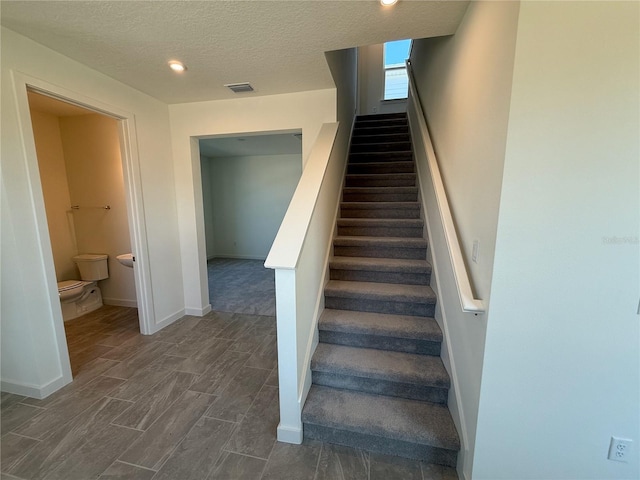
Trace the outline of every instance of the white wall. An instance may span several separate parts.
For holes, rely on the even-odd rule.
[[[639,31],[640,5],[636,2],[525,2],[520,9],[509,124],[491,298],[491,309],[487,330],[473,479],[639,479],[638,447],[640,443],[640,377],[638,297],[639,236],[638,195],[640,189],[639,152]],[[611,435],[633,439],[629,464],[606,460]]]
[[[210,204],[204,203],[205,230],[211,229],[215,244],[212,253],[208,251],[206,256],[255,259],[265,260],[272,244],[302,173],[302,157],[296,153],[285,155],[273,155],[226,157],[209,158],[202,162],[209,164]],[[207,216],[213,222],[212,226],[207,225]],[[207,180],[203,177],[203,186]],[[205,196],[203,187],[203,200]]]
[[[335,121],[336,109],[336,93],[334,89],[258,97],[241,97],[237,99],[170,105],[171,135],[177,198],[185,304],[187,313],[202,314],[209,310],[206,264],[206,248],[198,137],[221,135],[232,136],[249,132],[254,133],[264,132],[281,133],[303,131],[302,156],[304,166],[323,122]]]
[[[203,210],[206,245],[206,254],[208,260],[215,257],[215,246],[214,225],[211,176],[211,163],[209,158],[201,155],[201,159],[200,166],[201,170],[202,186]]]
[[[388,100],[383,100],[384,96],[384,44],[376,44],[372,45],[358,47],[358,114],[362,115],[405,112],[407,103],[406,99]]]
[[[519,2],[471,2],[455,36],[415,40],[412,49],[411,60],[420,99],[425,113],[461,246],[476,297],[489,304],[499,205],[506,142]],[[471,478],[486,328],[488,315],[476,316],[462,312],[444,238],[437,235],[439,231],[434,224],[430,243],[437,280],[439,297],[437,317],[446,334],[442,357],[452,376],[453,384],[449,403],[463,441],[463,450],[459,458],[459,469],[467,478]],[[480,245],[478,263],[471,262],[473,241],[477,239]],[[427,200],[427,210],[435,206],[435,199],[428,198],[424,190],[422,198]],[[422,183],[429,178],[428,170],[420,170]],[[419,169],[427,169],[426,158],[424,165],[420,163],[420,156],[416,154]],[[430,216],[431,223],[440,218],[435,209]]]
[[[71,380],[62,321],[57,295],[55,271],[50,246],[43,198],[29,118],[26,91],[22,83],[23,75],[42,85],[48,85],[73,97],[79,97],[108,109],[112,107],[135,116],[134,154],[139,160],[139,171],[134,171],[142,184],[143,220],[146,229],[150,270],[150,286],[154,328],[180,316],[183,312],[184,303],[182,294],[179,244],[167,106],[149,97],[7,29],[1,28],[1,90],[2,226],[1,310],[2,318],[2,389],[38,396],[48,394]]]
[[[59,121],[71,204],[82,207],[72,212],[78,253],[103,253],[108,255],[109,278],[99,282],[104,304],[136,306],[136,295],[133,270],[122,265],[116,259],[117,255],[131,252],[121,155],[117,120],[103,115],[94,114],[88,115],[61,117]],[[64,279],[78,279],[80,274],[76,271],[73,276]],[[110,210],[90,208],[110,205]]]

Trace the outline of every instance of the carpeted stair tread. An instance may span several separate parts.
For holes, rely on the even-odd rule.
[[[396,315],[342,310],[326,309],[322,313],[319,323],[320,330],[347,333],[384,336],[384,337],[405,338],[441,342],[443,338],[442,332],[435,319],[428,317],[421,317],[405,315]]]
[[[362,257],[333,257],[330,262],[330,269],[343,269],[373,271],[416,273],[428,274],[431,273],[431,265],[425,260],[401,259]]]
[[[334,239],[334,246],[356,246],[386,248],[386,247],[399,248],[427,248],[427,242],[424,238],[402,237],[376,237],[354,236],[339,236]]]
[[[401,209],[410,210],[420,210],[420,203],[416,201],[414,202],[341,202],[340,206],[343,209],[358,209],[367,210],[388,209],[403,210]]]
[[[391,163],[407,161],[411,161],[413,158],[413,153],[409,150],[404,150],[402,151],[397,151],[393,152],[389,151],[378,151],[364,152],[354,151],[349,153],[349,165],[371,162],[384,162]]]
[[[367,174],[346,174],[345,185],[348,187],[362,186],[371,187],[396,186],[416,186],[416,173],[399,173],[397,174],[387,174],[383,175]]]
[[[355,193],[378,194],[409,194],[418,193],[418,187],[411,186],[409,187],[346,187],[343,189],[343,193]]]
[[[423,445],[458,451],[460,447],[460,441],[450,414],[446,406],[425,402],[312,385],[304,407],[302,416],[304,424],[316,424],[335,429],[380,437]]]
[[[325,296],[365,300],[371,300],[391,302],[401,302],[430,305],[436,303],[436,297],[434,292],[429,286],[423,285],[408,285],[384,283],[364,282],[330,280],[325,287]]]
[[[405,161],[399,160],[392,162],[388,161],[376,162],[358,162],[350,163],[347,168],[347,172],[350,174],[372,174],[381,175],[403,173],[414,173],[415,170],[413,161]]]
[[[319,343],[313,356],[311,364],[311,370],[330,374],[343,375],[408,384],[425,385],[443,388],[450,388],[450,380],[442,362],[439,357],[409,353],[362,348],[324,343]]]
[[[354,135],[352,138],[352,144],[373,143],[380,143],[381,141],[396,142],[405,142],[410,141],[410,136],[408,130],[407,132],[403,132],[383,133],[375,135]]]
[[[423,221],[420,219],[383,219],[361,218],[358,217],[354,218],[342,218],[337,221],[338,226],[348,226],[371,227],[386,227],[390,228],[411,227],[423,227]]]

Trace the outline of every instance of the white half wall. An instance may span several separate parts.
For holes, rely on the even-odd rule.
[[[182,264],[183,289],[186,307],[189,312],[204,312],[209,308],[206,263],[206,248],[201,171],[198,138],[221,135],[230,136],[247,133],[281,133],[302,131],[302,155],[303,167],[323,123],[336,121],[336,89],[314,91],[258,97],[252,96],[237,99],[169,105],[171,136],[180,233],[180,244]]]
[[[519,2],[478,1],[470,4],[455,36],[414,40],[411,56],[411,63],[420,100],[425,114],[468,273],[476,296],[489,308],[500,194],[505,154]],[[445,333],[442,357],[452,377],[453,385],[449,404],[461,436],[463,449],[459,457],[459,471],[470,480],[474,453],[485,335],[490,313],[477,316],[462,311],[457,293],[455,274],[451,266],[434,194],[425,182],[431,180],[426,160],[416,151],[416,159],[421,181],[422,199],[429,214],[430,232],[430,250],[433,260],[439,298],[436,316]],[[478,240],[480,247],[477,262],[472,261],[473,240]]]
[[[207,251],[207,256],[255,259],[265,260],[290,202],[302,172],[302,154],[288,154],[286,155],[268,155],[241,157],[220,157],[205,159],[203,163],[208,163],[209,179],[203,178],[203,187],[209,180],[210,190],[210,204],[204,203],[205,233],[213,235],[214,248],[212,252]],[[212,226],[207,225],[207,216],[213,222]],[[207,197],[203,188],[203,201]],[[207,245],[212,241],[207,236]]]
[[[130,114],[130,127],[135,134],[132,138],[132,153],[139,160],[139,170],[134,172],[141,184],[139,212],[146,232],[150,276],[149,280],[150,300],[154,312],[152,330],[183,312],[183,303],[179,244],[167,106],[156,100],[9,30],[1,28],[1,108],[2,242],[1,295],[2,389],[37,396],[47,395],[71,380],[49,236],[24,82],[13,80],[27,77],[41,85],[49,85],[73,98],[80,98],[91,104]]]
[[[520,9],[509,123],[491,296],[491,310],[487,328],[473,475],[473,479],[639,479],[638,448],[640,444],[640,318],[637,313],[640,288],[639,267],[640,113],[640,4],[636,2],[523,2]],[[607,460],[610,436],[633,439],[626,463]]]

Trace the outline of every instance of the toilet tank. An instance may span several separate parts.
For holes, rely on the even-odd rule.
[[[79,268],[81,279],[87,281],[96,281],[108,278],[108,265],[107,263],[108,255],[104,254],[81,254],[73,257],[74,261]]]

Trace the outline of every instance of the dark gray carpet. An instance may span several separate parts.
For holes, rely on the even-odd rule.
[[[265,268],[263,260],[255,260],[216,258],[208,261],[209,294],[211,306],[214,311],[250,314],[256,315],[275,316],[275,279],[273,270]]]
[[[431,268],[426,260],[427,248],[411,148],[409,127],[405,115],[380,115],[372,117],[358,117],[354,128],[344,189],[330,269],[330,279],[325,288],[325,309],[319,322],[319,343],[311,360],[312,384],[303,409],[304,437],[454,467],[460,444],[453,420],[447,408],[450,379],[440,357],[442,333],[434,318],[436,295],[430,287]]]

